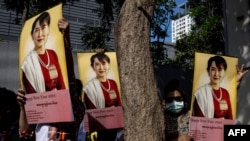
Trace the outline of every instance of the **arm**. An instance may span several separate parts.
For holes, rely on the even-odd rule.
[[[182,134],[184,135],[180,135],[177,140],[178,141],[192,141],[192,138],[187,134]]]
[[[62,18],[58,21],[58,27],[60,31],[63,35],[64,40],[64,44],[65,48],[64,46],[65,51],[66,63],[68,76],[68,80],[70,89],[72,89],[72,87],[74,87],[75,76],[74,71],[74,66],[72,53],[70,48],[70,44],[69,27],[69,23],[66,19]]]
[[[28,80],[24,72],[22,73],[23,79],[22,77],[23,81],[23,84],[26,91],[26,93],[36,93],[36,91],[32,86]]]
[[[237,83],[237,88],[238,90],[240,86],[239,86],[241,81],[243,77],[248,71],[249,70],[244,70],[244,64],[242,64],[240,69],[238,66],[237,64],[236,66],[237,74],[237,78],[236,85]]]
[[[20,106],[20,112],[19,123],[19,127],[20,133],[24,133],[28,130],[29,126],[28,121],[27,123],[27,118],[25,113],[25,109],[24,104],[25,106],[26,100],[25,95],[23,90],[19,89],[17,95],[17,100]]]
[[[95,105],[94,105],[85,93],[84,94],[84,101],[86,105],[86,108],[89,109],[96,109]]]

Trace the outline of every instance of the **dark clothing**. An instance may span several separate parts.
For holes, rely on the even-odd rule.
[[[98,137],[97,136],[97,141],[115,141],[117,135],[117,131],[119,130],[116,129],[105,129],[107,130],[102,130],[98,131],[97,135]]]
[[[165,113],[165,137],[166,141],[171,141],[178,138],[180,136],[184,134],[188,134],[189,129],[189,125],[190,113],[188,110],[188,112],[177,115],[173,115],[170,113]]]

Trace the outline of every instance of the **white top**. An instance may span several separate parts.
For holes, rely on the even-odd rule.
[[[194,94],[194,95],[196,99],[200,109],[205,117],[210,118],[214,118],[214,106],[212,93],[212,89],[210,85],[208,84],[206,84],[198,88]]]
[[[100,83],[100,81],[96,78],[91,79],[84,87],[83,90],[91,101],[95,106],[97,108],[105,108],[105,101],[104,97]]]

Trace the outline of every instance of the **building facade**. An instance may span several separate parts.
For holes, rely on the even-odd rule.
[[[183,35],[187,34],[191,31],[191,27],[193,23],[193,22],[192,18],[188,15],[189,8],[187,4],[188,3],[184,3],[180,5],[179,4],[177,12],[178,16],[178,18],[174,20],[173,19],[171,23],[172,31],[172,43],[174,43],[179,39],[181,39]]]

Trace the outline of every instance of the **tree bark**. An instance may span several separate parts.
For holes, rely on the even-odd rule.
[[[22,28],[24,25],[25,21],[26,21],[29,10],[29,1],[27,1],[25,0],[24,3],[24,7],[22,17]]]
[[[115,29],[115,39],[118,64],[121,87],[121,92],[122,102],[124,111],[125,133],[125,137],[124,135],[126,141],[162,141],[164,134],[164,118],[163,111],[161,105],[159,96],[157,92],[157,88],[152,61],[150,50],[149,36],[151,19],[153,14],[153,10],[154,0],[126,0],[124,3],[117,21]]]

